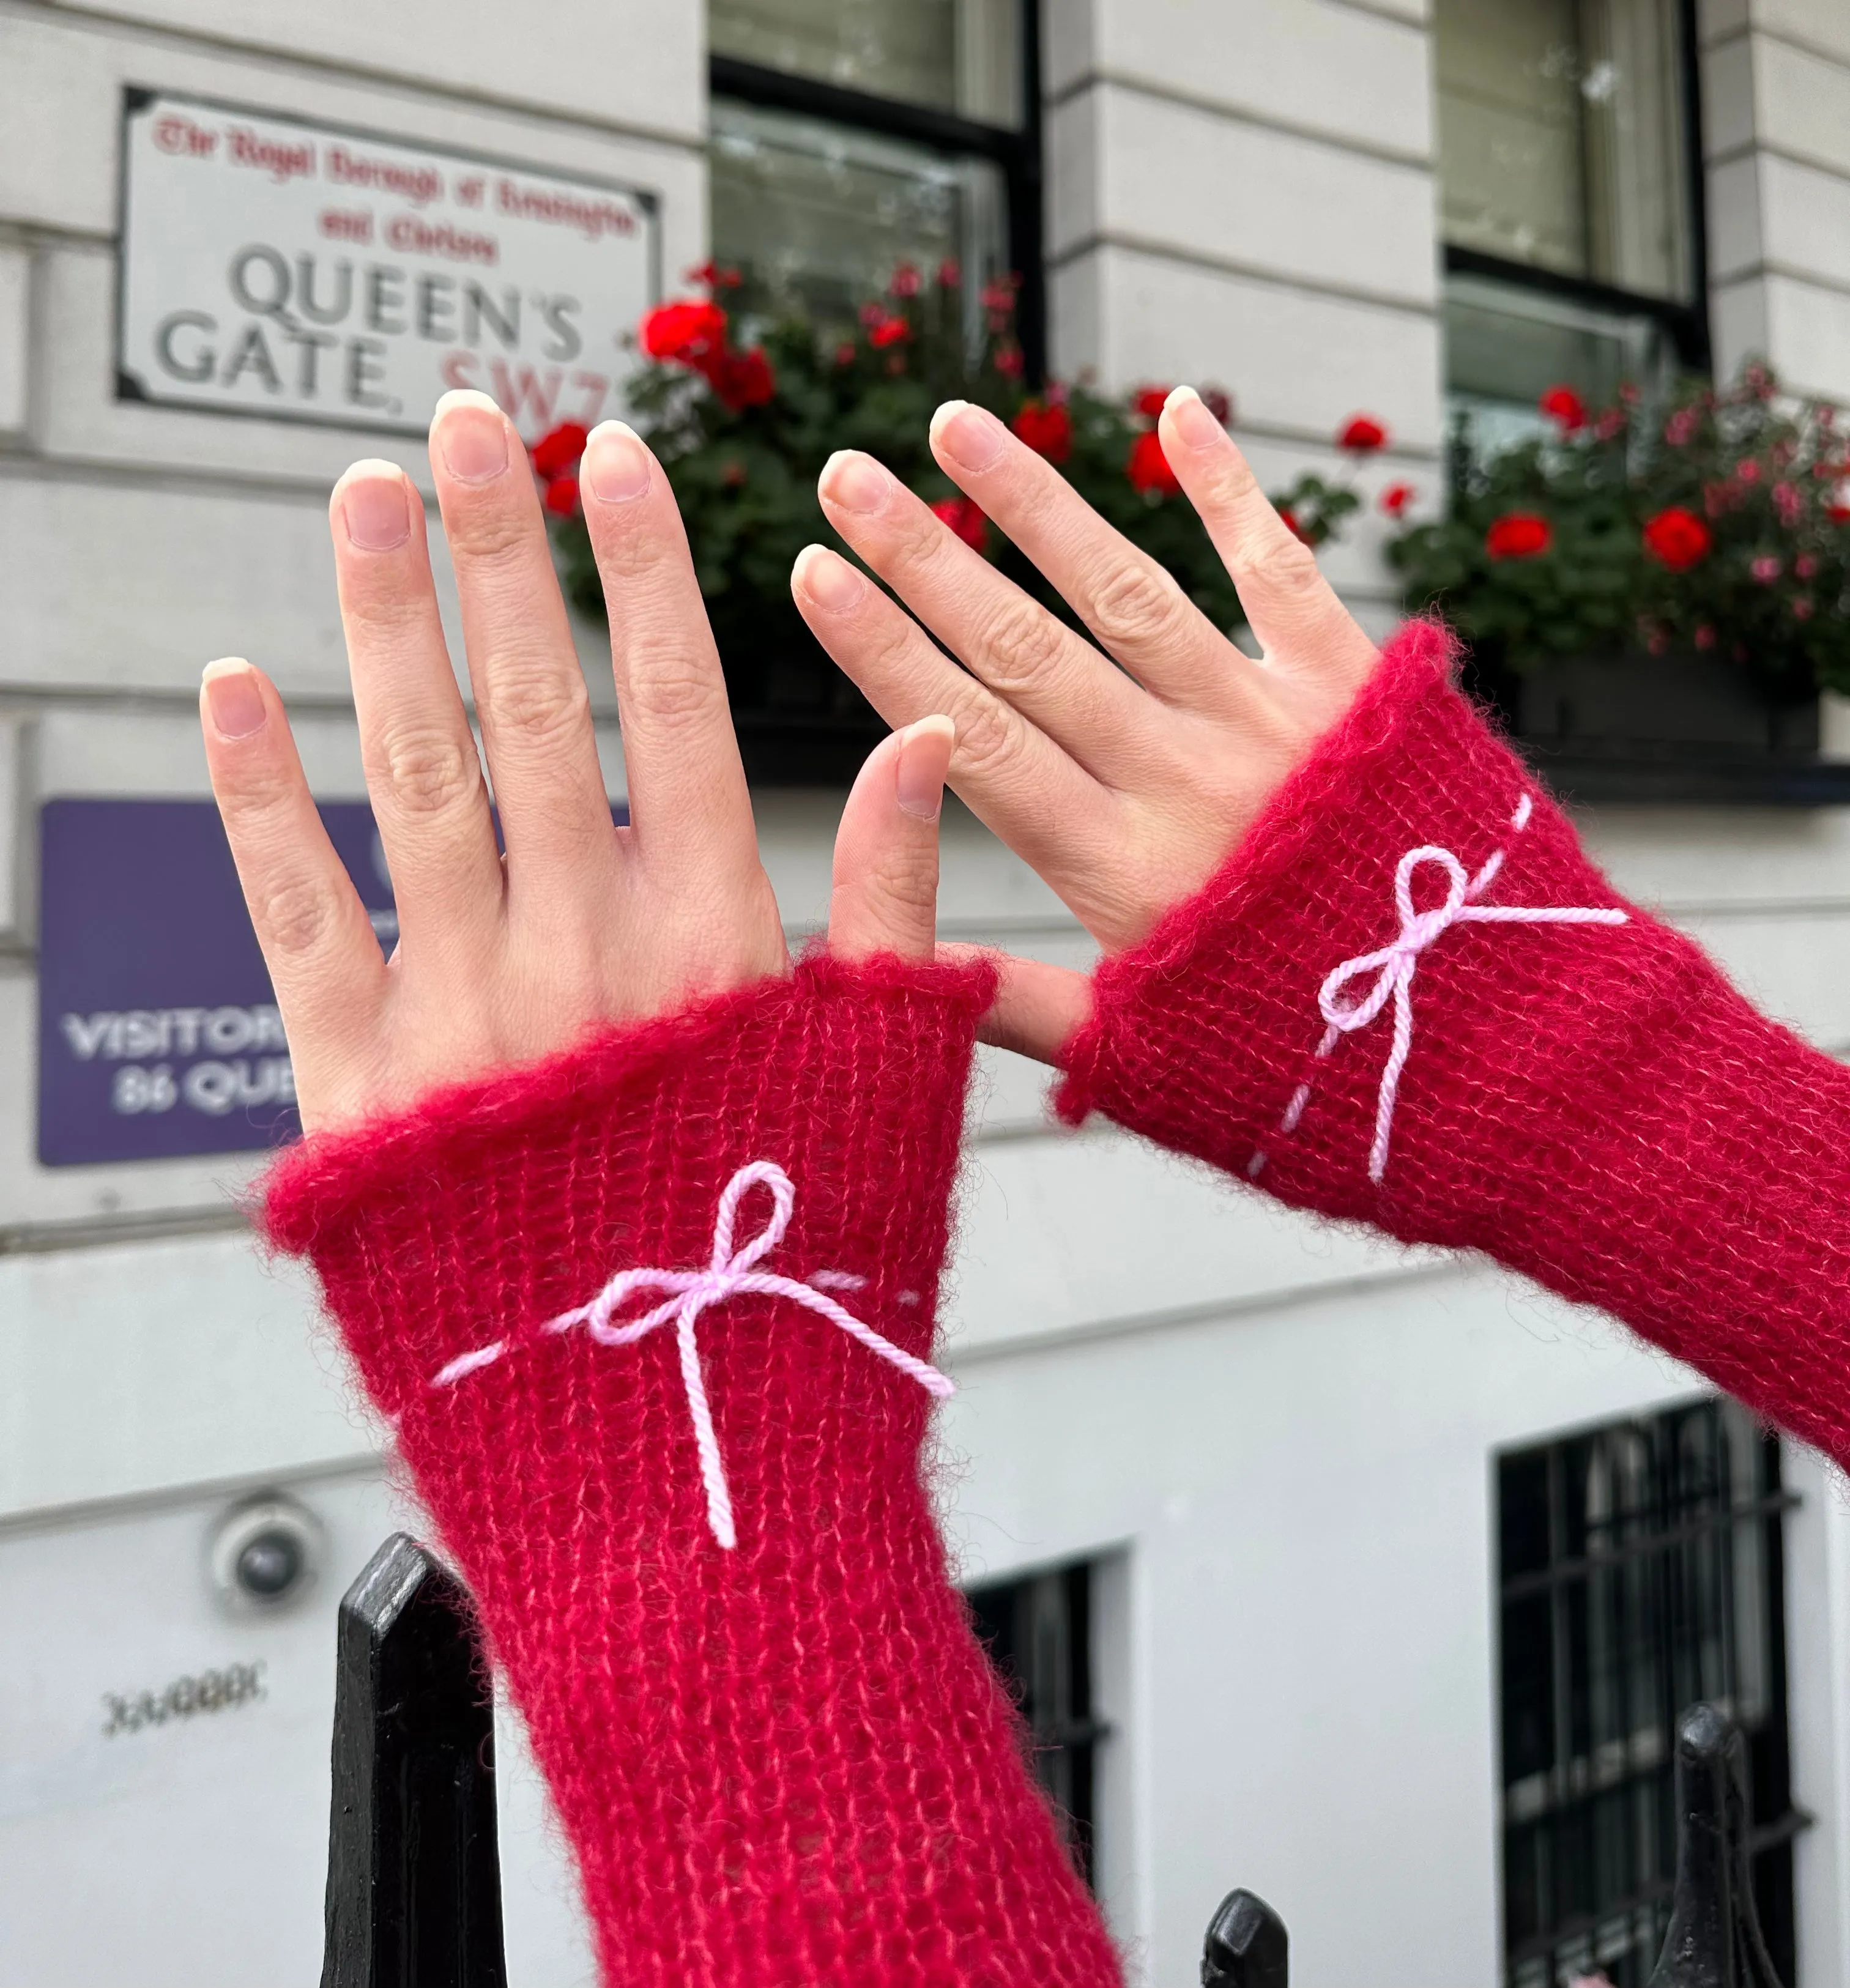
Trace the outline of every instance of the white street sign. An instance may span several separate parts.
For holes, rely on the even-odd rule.
[[[410,433],[424,432],[438,396],[452,387],[492,393],[531,441],[558,421],[620,414],[635,324],[660,294],[655,196],[623,187],[171,94],[134,90],[126,100],[117,370],[119,397],[192,409]]]

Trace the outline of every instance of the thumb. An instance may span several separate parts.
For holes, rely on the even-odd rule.
[[[830,950],[852,960],[881,952],[922,963],[933,958],[939,871],[939,825],[943,789],[955,738],[954,722],[944,715],[922,718],[884,739],[862,766],[846,804],[836,839],[829,927]]]

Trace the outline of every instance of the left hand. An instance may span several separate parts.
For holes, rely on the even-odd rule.
[[[566,1049],[597,1026],[649,1016],[789,969],[778,910],[761,862],[722,677],[674,499],[658,462],[629,428],[607,422],[590,438],[580,477],[587,522],[605,590],[632,823],[613,827],[581,673],[523,445],[510,422],[485,395],[445,394],[432,426],[431,465],[456,574],[474,701],[506,854],[499,854],[483,768],[440,627],[420,495],[401,470],[384,461],[357,463],[335,486],[330,523],[367,782],[394,888],[401,938],[388,961],[319,817],[274,686],[242,659],[211,664],[201,687],[201,718],[214,789],[285,1023],[306,1131],[409,1108],[431,1090]],[[953,733],[948,719],[929,714],[875,749],[851,795],[837,839],[830,941],[850,958],[884,950],[928,960],[935,930],[939,805]]]

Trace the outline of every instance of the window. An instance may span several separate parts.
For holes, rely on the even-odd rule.
[[[1035,1774],[1047,1794],[1082,1873],[1091,1882],[1094,1816],[1095,1748],[1105,1730],[1094,1716],[1091,1657],[1091,1569],[1082,1564],[972,1589],[968,1596],[980,1638],[997,1670],[1016,1698],[1032,1736]]]
[[[1547,385],[1565,381],[1591,400],[1608,400],[1622,378],[1643,382],[1706,360],[1691,46],[1686,0],[1435,0],[1442,229],[1449,279],[1446,303],[1449,381],[1459,405],[1496,421],[1500,410],[1529,410]]]
[[[800,308],[824,320],[847,316],[905,261],[928,270],[949,259],[959,264],[973,311],[985,280],[1019,271],[1021,336],[1029,367],[1038,371],[1044,350],[1036,8],[1018,0],[711,0],[709,16],[712,65],[712,237],[714,255],[745,276],[736,306],[746,313]]]
[[[1731,1712],[1748,1740],[1754,1799],[1755,1887],[1760,1917],[1781,1980],[1794,1978],[1791,1839],[1801,1820],[1791,1807],[1785,1685],[1781,1518],[1792,1499],[1781,1488],[1778,1445],[1734,1404],[1712,1399],[1503,1456],[1498,1464],[1504,1936],[1509,1988],[1556,1988],[1581,1977],[1643,1988],[1664,1939],[1675,1867],[1674,1723],[1683,1709],[1705,1699]]]

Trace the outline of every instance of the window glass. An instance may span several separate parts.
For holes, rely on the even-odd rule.
[[[709,0],[709,29],[712,52],[814,78],[846,89],[898,99],[1013,129],[1022,122],[1019,52],[1020,0]]]
[[[905,261],[929,273],[947,259],[958,262],[973,306],[984,282],[1006,271],[1005,184],[1001,169],[983,160],[945,157],[925,147],[818,120],[717,99],[712,106],[712,244],[715,260],[738,268],[744,279],[736,306],[748,315],[801,311],[825,323],[847,321],[863,300],[884,290],[895,265]]]
[[[1449,404],[1470,418],[1474,447],[1490,452],[1547,428],[1536,404],[1542,393],[1555,384],[1571,385],[1594,407],[1611,405],[1622,384],[1630,382],[1651,393],[1668,387],[1676,372],[1676,354],[1659,321],[1645,312],[1628,314],[1598,310],[1544,292],[1470,276],[1453,275],[1446,283],[1444,316]]]
[[[1686,159],[1682,114],[1683,56],[1678,0],[1435,0],[1442,221],[1446,241],[1513,261],[1666,299],[1686,299],[1692,281]]]

